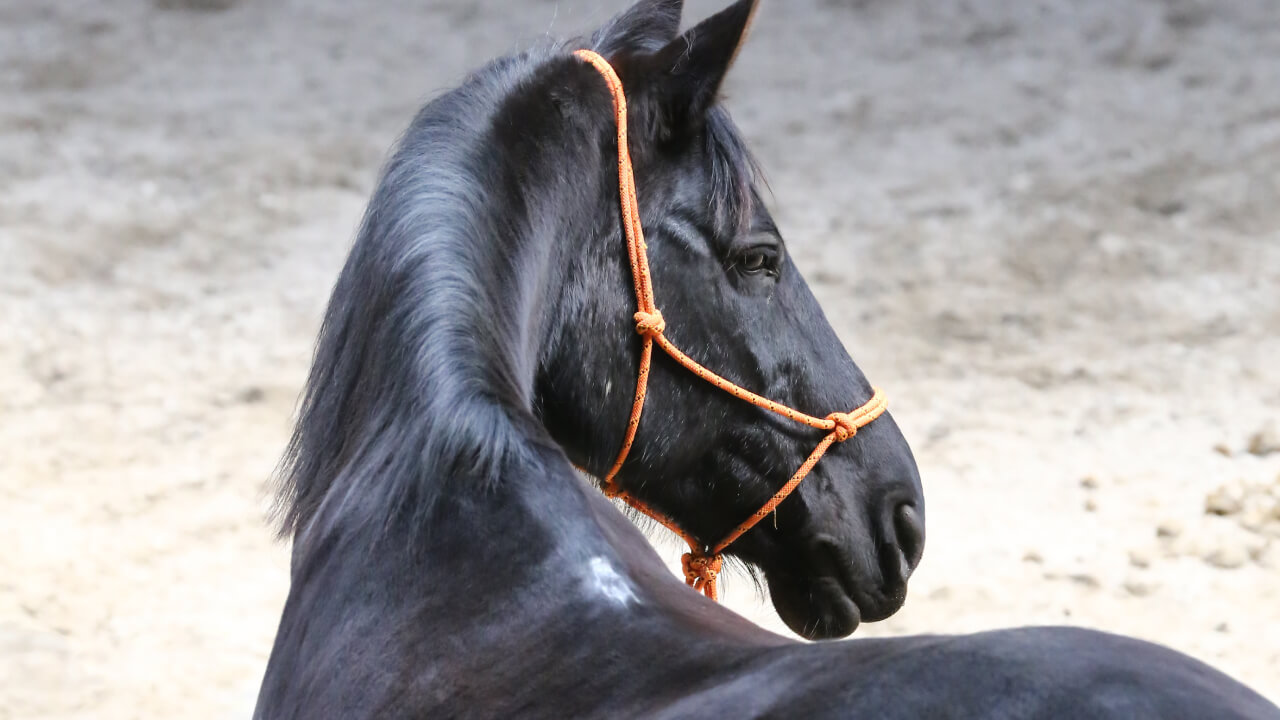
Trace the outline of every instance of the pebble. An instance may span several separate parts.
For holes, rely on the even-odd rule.
[[[1151,557],[1146,551],[1140,550],[1130,550],[1129,555],[1129,562],[1133,567],[1142,568],[1148,568],[1151,564]]]
[[[1280,453],[1280,426],[1274,421],[1269,421],[1249,438],[1247,449],[1249,453],[1260,456],[1275,453]]]
[[[1260,534],[1280,536],[1280,484],[1270,485],[1237,481],[1236,483],[1222,486],[1205,497],[1205,514],[1233,517],[1244,529]]]
[[[1221,569],[1236,569],[1241,567],[1249,560],[1249,554],[1245,549],[1235,545],[1228,545],[1212,549],[1202,557],[1208,564]]]
[[[1080,486],[1086,489],[1092,490],[1098,488],[1099,484],[1097,478],[1091,475],[1083,477],[1080,481]]]
[[[1102,586],[1100,582],[1096,577],[1087,573],[1075,573],[1069,575],[1068,579],[1077,584],[1092,589],[1096,589]]]
[[[1137,579],[1130,579],[1123,582],[1123,587],[1127,592],[1136,597],[1145,597],[1149,595],[1153,592],[1154,588],[1151,584]]]
[[[1181,535],[1183,529],[1181,523],[1174,520],[1164,520],[1156,527],[1156,533],[1157,537],[1166,538],[1175,538]]]
[[[1238,514],[1244,507],[1239,493],[1226,486],[1221,486],[1205,497],[1205,513],[1214,515],[1225,516]]]
[[[246,404],[253,404],[262,402],[265,398],[265,393],[262,388],[254,386],[248,386],[236,394],[236,401]]]

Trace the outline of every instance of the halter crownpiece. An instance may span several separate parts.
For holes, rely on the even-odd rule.
[[[666,323],[655,302],[628,144],[626,99],[621,81],[607,60],[591,50],[580,49],[574,55],[593,66],[603,77],[611,92],[617,129],[619,192],[624,228],[638,309],[634,316],[637,333],[643,338],[634,403],[620,452],[603,480],[605,495],[622,500],[663,525],[689,543],[690,551],[681,557],[686,584],[713,600],[718,600],[717,578],[722,566],[722,555],[725,549],[772,512],[790,495],[832,445],[854,437],[859,429],[882,415],[888,405],[885,395],[877,387],[870,400],[848,413],[832,413],[822,418],[815,417],[763,397],[743,388],[707,369],[680,351],[664,334]],[[645,402],[650,366],[655,343],[682,366],[716,387],[742,400],[827,433],[792,477],[758,510],[713,546],[704,546],[669,518],[618,486],[615,480],[632,447]]]

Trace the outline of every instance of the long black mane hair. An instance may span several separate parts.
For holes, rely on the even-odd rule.
[[[461,479],[480,491],[499,479],[506,464],[527,460],[525,434],[514,429],[529,418],[510,416],[509,407],[540,409],[529,391],[537,357],[518,350],[529,345],[514,308],[505,302],[505,289],[521,285],[521,249],[507,246],[494,264],[478,261],[497,237],[516,243],[537,234],[523,205],[548,179],[511,176],[510,159],[493,154],[495,117],[512,114],[512,93],[547,70],[548,60],[564,53],[565,44],[557,42],[494,61],[421,110],[385,165],[325,314],[295,428],[278,472],[276,512],[281,535],[297,535],[310,525],[324,504],[333,503],[335,513],[356,512],[363,522],[388,524],[405,519],[412,528],[442,490],[441,478]],[[719,106],[709,110],[703,140],[710,158],[711,219],[720,233],[750,217],[761,172],[734,123]],[[614,34],[612,25],[600,29],[588,45],[606,53],[636,40]],[[612,207],[613,197],[583,196],[585,206]],[[577,179],[561,176],[554,181],[570,187]],[[617,447],[600,447],[599,454],[615,453]]]

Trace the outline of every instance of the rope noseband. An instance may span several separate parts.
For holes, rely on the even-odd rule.
[[[877,389],[865,404],[848,413],[833,413],[821,418],[809,415],[751,392],[707,369],[683,353],[664,335],[665,321],[655,303],[627,138],[627,106],[621,81],[607,60],[593,51],[581,49],[574,55],[596,67],[611,91],[617,128],[619,190],[624,228],[638,309],[634,316],[637,332],[643,340],[634,402],[620,452],[604,479],[604,494],[622,500],[663,525],[688,543],[690,551],[681,558],[687,584],[713,600],[718,600],[717,578],[722,566],[722,554],[726,548],[772,512],[790,495],[832,445],[854,437],[859,429],[879,417],[888,405],[882,390]],[[655,343],[682,366],[721,390],[752,404],[827,433],[792,477],[758,510],[713,546],[703,545],[668,518],[617,485],[616,478],[632,447],[645,402],[650,366]]]

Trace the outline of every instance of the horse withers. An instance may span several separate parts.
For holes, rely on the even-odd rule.
[[[636,181],[655,287],[669,318],[665,332],[690,355],[742,386],[811,413],[843,412],[871,398],[871,388],[846,354],[789,258],[757,191],[753,162],[716,97],[756,3],[742,0],[681,35],[679,0],[642,0],[580,44],[547,47],[495,61],[421,110],[384,171],[327,311],[301,412],[281,476],[282,529],[294,539],[291,587],[259,697],[257,718],[478,717],[1152,717],[1277,718],[1280,710],[1209,667],[1157,646],[1087,631],[1051,628],[969,635],[803,644],[762,630],[676,582],[631,523],[574,471],[574,464],[605,474],[626,432],[641,345],[619,209],[616,130],[609,92],[597,71],[571,53],[584,46],[608,59],[626,87]],[[837,637],[899,608],[923,545],[923,505],[916,466],[892,419],[885,414],[830,451],[796,492],[728,551],[761,570],[787,625],[811,638]],[[708,544],[760,507],[813,448],[818,434],[714,389],[662,354],[654,355],[644,415],[617,483]]]

